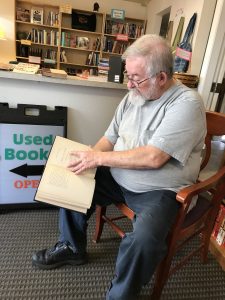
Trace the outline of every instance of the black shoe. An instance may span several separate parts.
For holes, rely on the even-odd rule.
[[[66,242],[58,242],[55,246],[50,249],[47,249],[41,250],[32,255],[32,264],[37,267],[41,269],[53,269],[67,264],[74,265],[78,265],[85,264],[87,261],[87,257],[86,253],[82,254],[74,252],[73,251]]]

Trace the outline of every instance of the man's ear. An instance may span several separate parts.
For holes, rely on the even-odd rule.
[[[159,84],[160,86],[164,86],[168,79],[168,77],[167,73],[166,73],[162,71],[163,72],[160,72],[158,76],[159,76]]]

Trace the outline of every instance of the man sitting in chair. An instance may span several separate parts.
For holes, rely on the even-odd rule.
[[[39,251],[33,255],[32,260],[33,264],[41,269],[52,269],[66,264],[79,265],[87,262],[86,246],[87,246],[86,232],[88,220],[94,211],[96,204],[104,206],[109,205],[114,202],[124,202],[136,213],[133,222],[133,230],[125,234],[121,241],[115,267],[115,276],[112,280],[106,295],[106,300],[126,300],[137,299],[142,286],[148,283],[158,264],[167,252],[166,238],[178,212],[179,204],[176,200],[176,192],[182,188],[195,182],[199,172],[201,151],[203,147],[206,130],[205,110],[199,94],[173,79],[173,59],[170,47],[163,38],[156,35],[144,35],[129,46],[123,55],[126,71],[128,92],[117,108],[112,121],[104,135],[93,148],[93,151],[75,151],[70,154],[77,159],[67,167],[78,176],[85,170],[97,167],[96,178],[96,185],[92,205],[87,214],[61,209],[59,218],[60,232],[58,241],[53,248]]]

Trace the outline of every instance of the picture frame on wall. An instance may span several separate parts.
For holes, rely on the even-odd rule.
[[[18,7],[16,9],[16,20],[24,22],[30,22],[30,10],[24,8]]]
[[[31,10],[31,23],[43,25],[43,8],[36,7],[32,7]]]

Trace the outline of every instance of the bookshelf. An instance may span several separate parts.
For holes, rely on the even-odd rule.
[[[58,68],[59,66],[60,42],[60,34],[59,29],[60,21],[59,6],[43,5],[39,5],[28,2],[18,0],[16,1],[15,22],[16,34],[15,38],[16,42],[16,57],[17,61],[22,62],[34,62],[38,63],[40,61],[41,65],[49,64],[53,67]]]
[[[145,32],[146,24],[145,20],[130,18],[126,17],[123,21],[116,20],[112,20],[110,15],[106,15],[105,13],[75,9],[73,8],[71,13],[60,12],[60,7],[51,5],[33,3],[28,1],[16,0],[15,23],[16,59],[20,62],[40,63],[42,67],[56,68],[65,70],[69,74],[87,70],[95,76],[98,72],[98,64],[100,59],[104,58],[108,59],[110,54],[117,55],[121,55],[129,45]]]
[[[71,14],[62,14],[61,21],[61,37],[60,50],[61,54],[60,59],[60,68],[68,71],[71,67],[79,70],[87,69],[92,70],[96,74],[99,58],[101,55],[102,39],[105,17],[103,13],[88,11],[77,10],[73,9]],[[76,20],[80,18],[83,19],[81,24]]]
[[[146,26],[146,22],[145,20],[126,17],[124,20],[118,20],[112,19],[110,15],[106,15],[103,42],[103,56],[112,55],[122,55],[128,46],[132,43],[139,37],[145,33]]]

